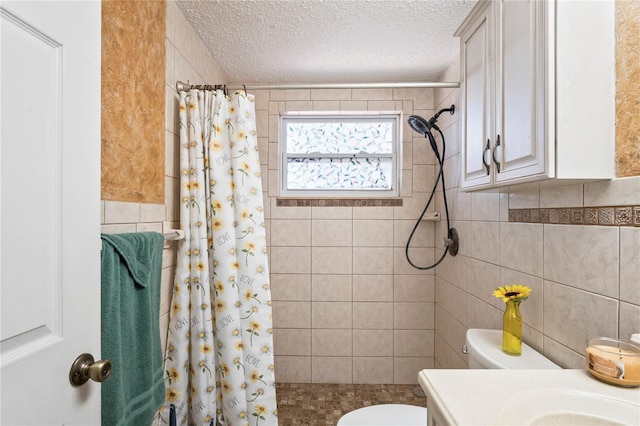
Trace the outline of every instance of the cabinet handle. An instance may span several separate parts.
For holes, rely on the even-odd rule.
[[[482,162],[486,170],[486,174],[489,175],[490,173],[490,164],[488,164],[485,160],[487,151],[490,151],[490,141],[491,140],[487,139],[486,147],[485,148],[482,155]]]
[[[501,162],[497,161],[495,155],[496,151],[501,144],[500,139],[500,135],[497,135],[496,142],[495,146],[494,146],[492,155],[493,161],[496,166],[496,169],[499,174],[501,169],[500,163]]]

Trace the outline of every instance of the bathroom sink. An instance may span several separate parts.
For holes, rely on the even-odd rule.
[[[470,369],[466,370],[427,369],[419,372],[419,381],[427,396],[428,425],[484,424],[491,425],[601,425],[640,425],[640,388],[625,388],[604,383],[592,377],[585,369],[507,370]]]
[[[601,394],[576,390],[562,389],[539,389],[531,391],[525,391],[516,393],[515,397],[504,404],[502,410],[502,421],[506,424],[549,425],[574,425],[595,426],[640,424],[640,405]]]

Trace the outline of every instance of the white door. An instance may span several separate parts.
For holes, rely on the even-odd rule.
[[[545,115],[544,104],[544,37],[543,14],[544,2],[531,1],[500,1],[498,9],[499,13],[498,80],[496,103],[496,126],[500,141],[496,155],[502,169],[495,175],[495,181],[499,182],[545,174],[545,158],[544,119]]]
[[[0,291],[1,315],[0,338],[1,424],[86,424],[100,424],[100,385],[93,381],[75,389],[69,383],[69,368],[78,354],[88,352],[100,359],[100,93],[101,6],[99,1],[56,2],[4,1],[0,3],[1,27],[0,251]]]
[[[461,50],[462,104],[462,187],[473,187],[488,186],[492,181],[492,160],[491,155],[495,140],[493,124],[493,58],[492,33],[493,24],[490,5],[477,16],[473,23],[461,36]]]

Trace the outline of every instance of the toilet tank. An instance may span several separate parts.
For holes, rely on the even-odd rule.
[[[466,334],[466,348],[468,355],[468,364],[470,369],[560,369],[561,367],[557,365],[523,342],[522,347],[522,354],[518,356],[507,355],[502,350],[502,330],[476,329],[469,329]]]

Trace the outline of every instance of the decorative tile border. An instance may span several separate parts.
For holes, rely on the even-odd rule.
[[[524,209],[509,209],[509,222],[562,224],[588,225],[623,226],[640,226],[640,206],[607,206],[603,207],[554,208]]]
[[[307,206],[320,207],[378,207],[383,206],[394,207],[403,205],[403,199],[297,199],[279,198],[276,202],[276,206],[291,207]]]

